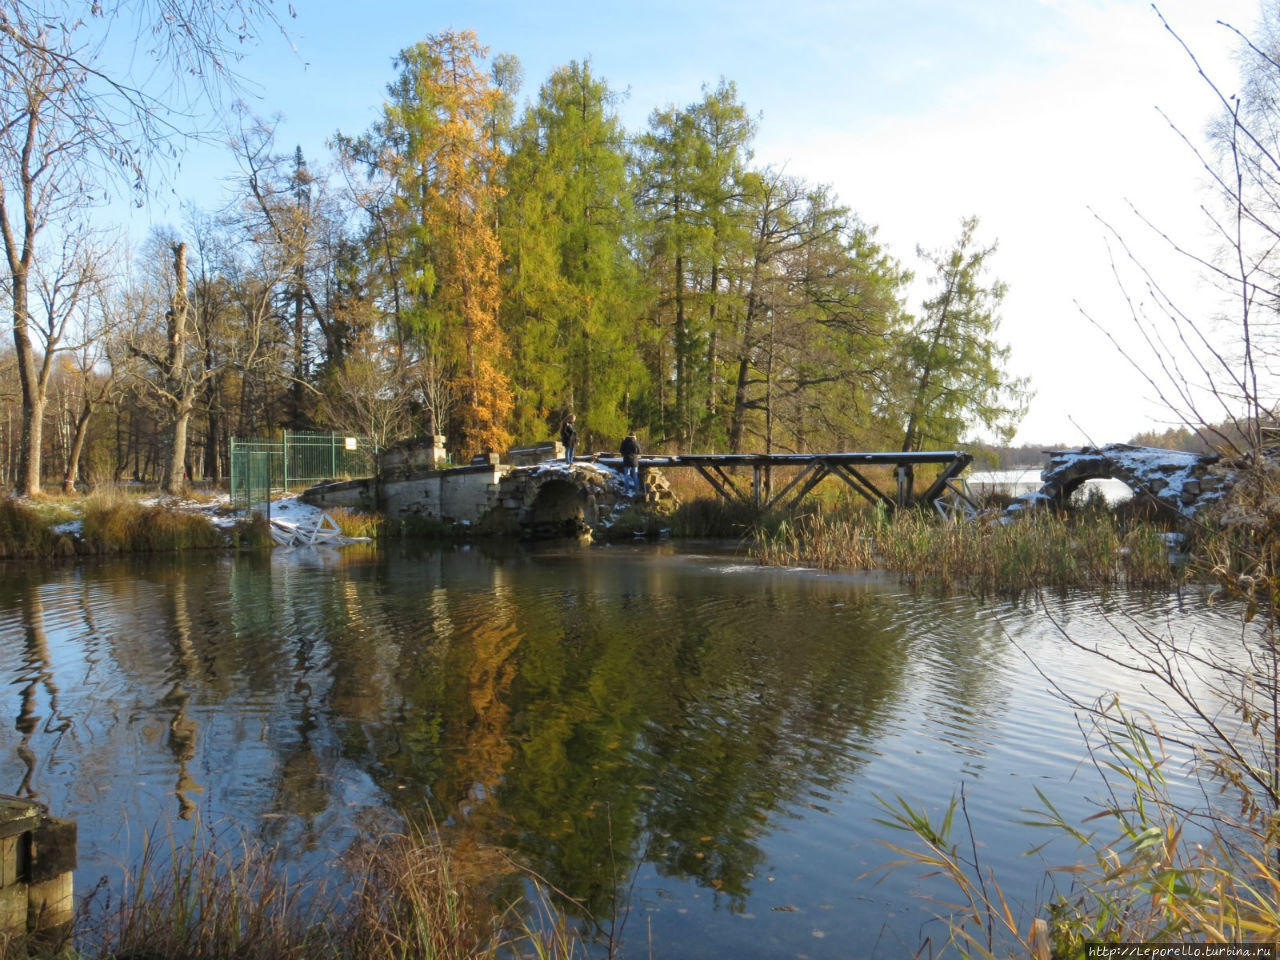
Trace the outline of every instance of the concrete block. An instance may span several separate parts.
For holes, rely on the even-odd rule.
[[[68,872],[43,882],[31,884],[28,891],[28,905],[26,921],[29,929],[35,931],[46,931],[74,920],[75,910],[73,891],[73,874]]]
[[[50,817],[42,818],[32,837],[32,853],[29,879],[33,885],[60,878],[63,874],[70,876],[77,864],[77,825],[74,821]]]

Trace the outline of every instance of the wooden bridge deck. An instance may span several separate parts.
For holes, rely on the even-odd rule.
[[[895,508],[919,501],[937,503],[949,494],[973,507],[965,492],[954,482],[973,460],[972,455],[961,451],[923,451],[919,452],[843,452],[792,454],[686,454],[669,456],[641,455],[640,466],[660,469],[691,468],[701,474],[721,497],[751,504],[762,509],[770,509],[791,495],[791,507],[795,506],[828,475],[835,475],[871,502]],[[911,498],[911,480],[916,466],[937,465],[941,468],[938,476],[921,495]],[[881,489],[858,468],[889,465],[894,468],[896,488],[891,494]],[[776,492],[771,492],[767,470],[773,467],[800,467],[799,472]],[[744,490],[729,470],[749,467],[752,471],[751,490]],[[621,470],[621,456],[597,456],[576,458],[593,461]]]

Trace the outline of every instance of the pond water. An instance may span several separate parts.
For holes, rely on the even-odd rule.
[[[79,892],[137,858],[147,831],[183,832],[196,822],[280,843],[300,876],[331,871],[352,839],[406,815],[420,821],[428,810],[466,850],[501,848],[579,903],[569,910],[630,957],[902,957],[945,935],[922,896],[947,893],[909,868],[880,876],[874,868],[893,858],[879,800],[900,796],[936,815],[962,786],[983,860],[1025,904],[1046,892],[1045,867],[1070,855],[1053,843],[1038,857],[1022,856],[1045,832],[1017,824],[1042,789],[1068,818],[1084,818],[1101,792],[1072,712],[1048,682],[1085,701],[1123,684],[1126,701],[1146,700],[1135,682],[1064,642],[1061,631],[1104,647],[1121,643],[1108,617],[1212,644],[1240,642],[1238,621],[1179,596],[1075,596],[1019,605],[911,592],[892,579],[759,567],[714,544],[508,549],[281,551],[266,555],[167,558],[41,570],[9,566],[0,578],[0,709],[14,720],[0,727],[0,791],[34,797],[80,824]]]

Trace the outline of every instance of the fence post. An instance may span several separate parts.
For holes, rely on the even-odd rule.
[[[237,506],[237,471],[236,438],[232,436],[229,440],[229,450],[230,494],[231,507],[234,511]]]
[[[337,471],[336,462],[337,458],[336,435],[331,431],[330,437],[331,457],[331,467],[329,477],[330,481],[337,478]]]

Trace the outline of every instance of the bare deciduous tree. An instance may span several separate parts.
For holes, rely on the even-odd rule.
[[[22,442],[16,488],[23,495],[39,492],[43,409],[35,350],[31,341],[30,285],[42,234],[52,227],[56,231],[92,197],[104,194],[107,180],[124,178],[134,190],[143,190],[149,158],[176,137],[197,132],[197,106],[215,102],[223,85],[235,79],[231,66],[235,51],[257,22],[275,22],[268,6],[255,0],[231,0],[226,4],[183,4],[170,0],[92,3],[81,18],[70,15],[65,4],[31,0],[0,0],[0,224],[5,256],[5,283],[12,315],[12,331],[22,395]],[[140,48],[148,50],[158,71],[172,74],[167,78],[154,74],[144,81],[110,72],[104,65],[113,32],[132,27]]]
[[[1218,117],[1209,125],[1209,146],[1202,147],[1169,119],[1170,128],[1201,165],[1215,196],[1201,206],[1211,241],[1197,246],[1176,237],[1142,210],[1129,209],[1139,224],[1169,250],[1182,259],[1200,283],[1195,303],[1173,287],[1174,278],[1154,270],[1115,223],[1099,217],[1113,250],[1112,264],[1139,345],[1125,348],[1108,325],[1081,308],[1087,318],[1117,347],[1171,415],[1211,446],[1234,453],[1256,452],[1263,444],[1262,428],[1274,420],[1280,343],[1276,338],[1280,283],[1280,9],[1263,4],[1263,21],[1255,40],[1223,22],[1224,34],[1240,40],[1241,85],[1239,94],[1227,94],[1157,9],[1159,20],[1183,51],[1218,105]]]

